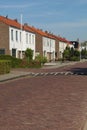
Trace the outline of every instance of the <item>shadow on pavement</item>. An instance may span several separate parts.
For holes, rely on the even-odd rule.
[[[75,74],[82,75],[87,75],[87,68],[73,68],[68,71],[70,71]]]

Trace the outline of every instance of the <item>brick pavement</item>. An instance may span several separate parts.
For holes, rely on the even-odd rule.
[[[0,86],[0,129],[3,130],[86,130],[86,126],[87,112],[87,76],[81,75],[61,75],[57,76],[53,75],[48,75],[50,76],[46,76],[28,77],[28,76],[23,78],[7,82],[1,83]],[[65,71],[79,71],[83,72],[84,70],[86,73],[87,62],[85,62],[80,64],[80,63],[76,64],[73,66],[69,66],[62,68],[50,69],[48,70],[44,69],[44,72],[50,71],[48,72]],[[43,71],[43,69],[39,69],[39,73]],[[26,72],[31,71],[26,69]],[[34,70],[35,73],[38,70]]]

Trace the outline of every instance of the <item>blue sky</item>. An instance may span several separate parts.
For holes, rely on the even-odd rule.
[[[19,21],[20,23],[21,15],[22,13],[22,19],[23,23],[27,23],[32,26],[34,26],[38,28],[43,29],[43,31],[48,30],[48,31],[60,36],[64,37],[69,40],[77,40],[78,37],[80,41],[87,41],[87,0],[50,0],[14,0],[1,0],[0,3],[0,15],[4,16],[8,15],[8,17],[12,19],[16,19],[16,17]]]

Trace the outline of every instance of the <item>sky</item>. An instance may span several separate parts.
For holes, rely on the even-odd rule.
[[[0,0],[0,15],[3,16],[7,16],[8,14],[8,18],[14,19],[18,19],[19,22],[21,22],[21,15],[22,17],[22,23],[27,23],[31,26],[33,26],[37,28],[41,29],[44,31],[48,30],[47,31],[65,38],[70,41],[79,39],[80,42],[87,41],[87,0],[13,0]]]

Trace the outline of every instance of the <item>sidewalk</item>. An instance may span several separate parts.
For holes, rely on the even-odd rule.
[[[79,62],[71,62],[65,61],[67,62],[58,61],[60,62],[53,62],[45,63],[44,67],[42,68],[55,68],[62,67],[68,65],[73,65]]]
[[[14,71],[9,72],[11,73],[0,75],[0,82],[3,82],[9,80],[15,79],[20,77],[24,77],[30,74],[28,73],[30,72],[26,72]]]

